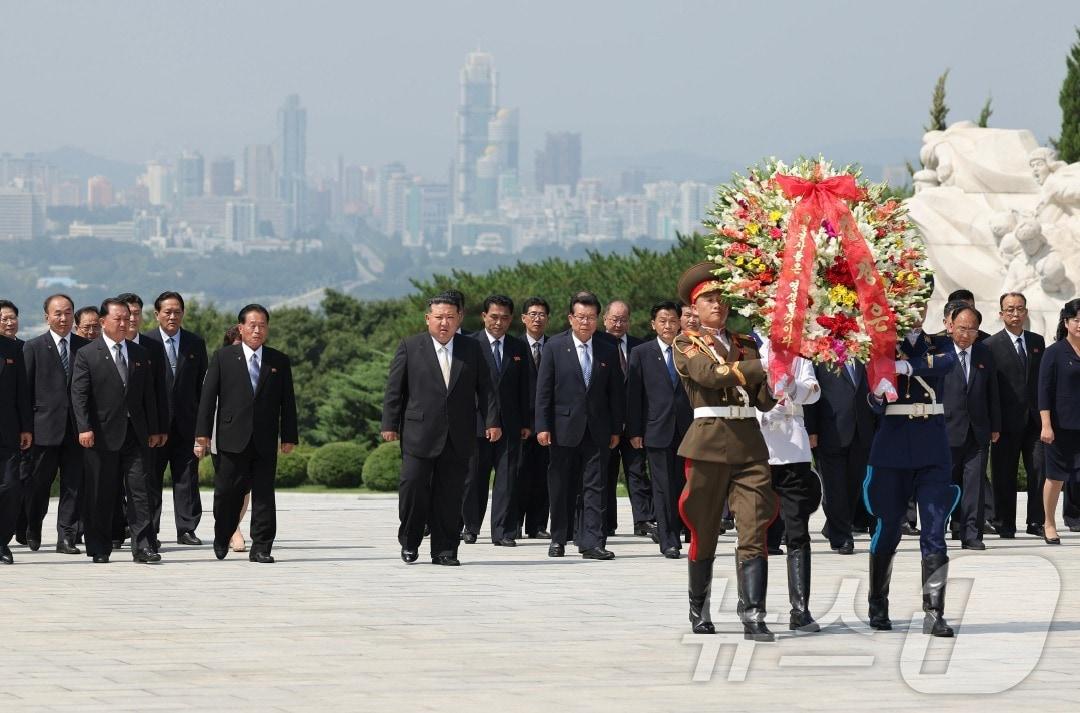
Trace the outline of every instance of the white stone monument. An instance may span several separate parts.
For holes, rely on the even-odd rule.
[[[1023,292],[1028,300],[1030,329],[1052,338],[1061,304],[1076,296],[1080,277],[1080,164],[1061,163],[1051,149],[1040,147],[1030,131],[979,127],[967,121],[953,124],[944,131],[926,132],[920,154],[923,169],[914,174],[915,195],[907,201],[910,214],[926,239],[928,254],[936,272],[936,288],[927,319],[927,331],[940,330],[942,310],[947,293],[962,287],[971,290],[984,317],[984,331],[993,332],[1000,329],[998,297],[1009,290]]]

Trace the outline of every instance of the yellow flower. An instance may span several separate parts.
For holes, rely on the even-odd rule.
[[[742,266],[744,262],[744,257],[740,256],[736,258],[735,263],[737,265]]]
[[[857,304],[858,296],[856,292],[842,285],[836,285],[829,289],[829,299],[834,303],[850,307]]]
[[[769,213],[769,219],[770,223],[776,223],[782,216],[782,212],[774,210]]]
[[[751,235],[757,235],[759,232],[759,225],[756,223],[749,223],[746,228],[746,232]]]

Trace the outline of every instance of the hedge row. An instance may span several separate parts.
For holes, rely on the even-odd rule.
[[[296,487],[308,483],[318,484],[334,488],[353,488],[363,485],[372,490],[381,491],[393,491],[397,489],[401,462],[400,445],[396,442],[382,443],[372,451],[365,445],[353,442],[328,443],[318,448],[301,444],[289,454],[278,453],[275,485],[280,488]],[[215,474],[212,459],[208,457],[199,462],[199,484],[204,487],[213,487]],[[166,471],[166,485],[171,484],[171,476]]]

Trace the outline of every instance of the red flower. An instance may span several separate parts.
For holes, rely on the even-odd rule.
[[[834,263],[826,271],[826,280],[832,285],[842,285],[851,288],[855,288],[855,284],[854,279],[851,274],[851,269],[846,259],[838,255],[835,259]]]
[[[852,318],[843,314],[839,314],[835,316],[822,315],[817,317],[815,321],[821,326],[829,330],[830,334],[837,339],[843,339],[846,335],[859,330],[857,322]]]

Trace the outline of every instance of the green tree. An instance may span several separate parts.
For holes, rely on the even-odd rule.
[[[1062,124],[1061,133],[1057,140],[1052,142],[1061,160],[1070,163],[1080,161],[1080,40],[1071,46],[1070,53],[1066,60],[1067,69],[1059,97],[1059,102],[1062,112]],[[1080,28],[1076,28],[1077,34],[1080,39]]]
[[[930,124],[924,127],[924,131],[938,130],[942,130],[946,129],[946,121],[949,109],[945,102],[946,92],[946,81],[950,70],[946,69],[944,73],[938,77],[933,91],[931,107],[929,111],[930,119]]]
[[[353,441],[372,445],[378,445],[384,391],[391,357],[391,353],[369,350],[359,354],[347,371],[334,373],[325,380],[326,391],[316,409],[316,424],[309,435],[314,443],[321,444],[339,441]]]

